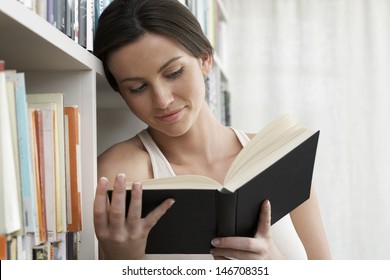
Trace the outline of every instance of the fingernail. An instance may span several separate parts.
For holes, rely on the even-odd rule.
[[[102,177],[99,179],[99,183],[102,187],[106,187],[108,183],[108,179],[106,177]]]
[[[139,191],[140,189],[141,191],[141,183],[139,182],[134,182],[133,185],[133,190]]]
[[[213,239],[211,242],[213,246],[218,246],[220,244],[220,240],[216,238],[217,239]]]
[[[119,182],[123,184],[124,182],[125,184],[125,174],[121,173],[119,173],[118,175],[117,173],[117,178]]]
[[[170,206],[172,206],[175,202],[174,198],[173,200],[172,198],[170,201]]]

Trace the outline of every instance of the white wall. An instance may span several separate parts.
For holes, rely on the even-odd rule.
[[[320,140],[314,178],[314,184],[319,195],[320,204],[333,258],[338,259],[390,259],[390,205],[387,201],[390,197],[390,100],[390,8],[390,1],[312,0],[225,0],[229,15],[228,61],[229,83],[232,94],[232,125],[248,131],[257,131],[279,113],[289,112],[296,116],[305,124],[321,130]]]

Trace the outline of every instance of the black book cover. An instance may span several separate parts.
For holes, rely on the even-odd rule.
[[[243,236],[250,237],[254,236],[258,223],[260,207],[265,198],[271,201],[272,218],[272,224],[276,222],[309,198],[319,132],[318,131],[305,141],[233,193],[215,190],[177,189],[143,190],[143,205],[142,216],[144,217],[167,198],[175,198],[175,204],[169,209],[152,229],[149,235],[146,250],[146,254],[208,254],[212,248],[211,241],[214,237],[233,236]],[[127,190],[127,209],[129,208],[131,190]],[[109,194],[111,199],[111,190]]]

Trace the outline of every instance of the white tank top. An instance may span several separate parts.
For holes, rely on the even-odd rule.
[[[281,252],[285,255],[287,259],[307,259],[306,253],[304,249],[303,245],[296,232],[290,217],[290,215],[286,215],[286,216],[274,224],[271,228],[271,230],[274,242],[278,247]],[[158,178],[176,176],[176,175],[168,161],[146,129],[137,134],[137,135],[143,144],[149,155],[150,156],[154,178]],[[186,254],[186,255],[177,254],[167,255],[154,254],[152,255],[147,255],[145,259],[213,259],[211,255],[201,255],[197,254],[191,255]],[[243,147],[251,140],[243,131],[232,128],[241,144]]]

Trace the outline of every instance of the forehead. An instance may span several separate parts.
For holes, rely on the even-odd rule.
[[[137,41],[126,45],[111,53],[108,58],[108,66],[110,70],[114,74],[118,68],[133,66],[132,68],[137,68],[148,65],[154,65],[158,67],[173,57],[178,56],[188,56],[193,57],[193,55],[183,46],[177,41],[161,35],[150,33],[146,33]]]

